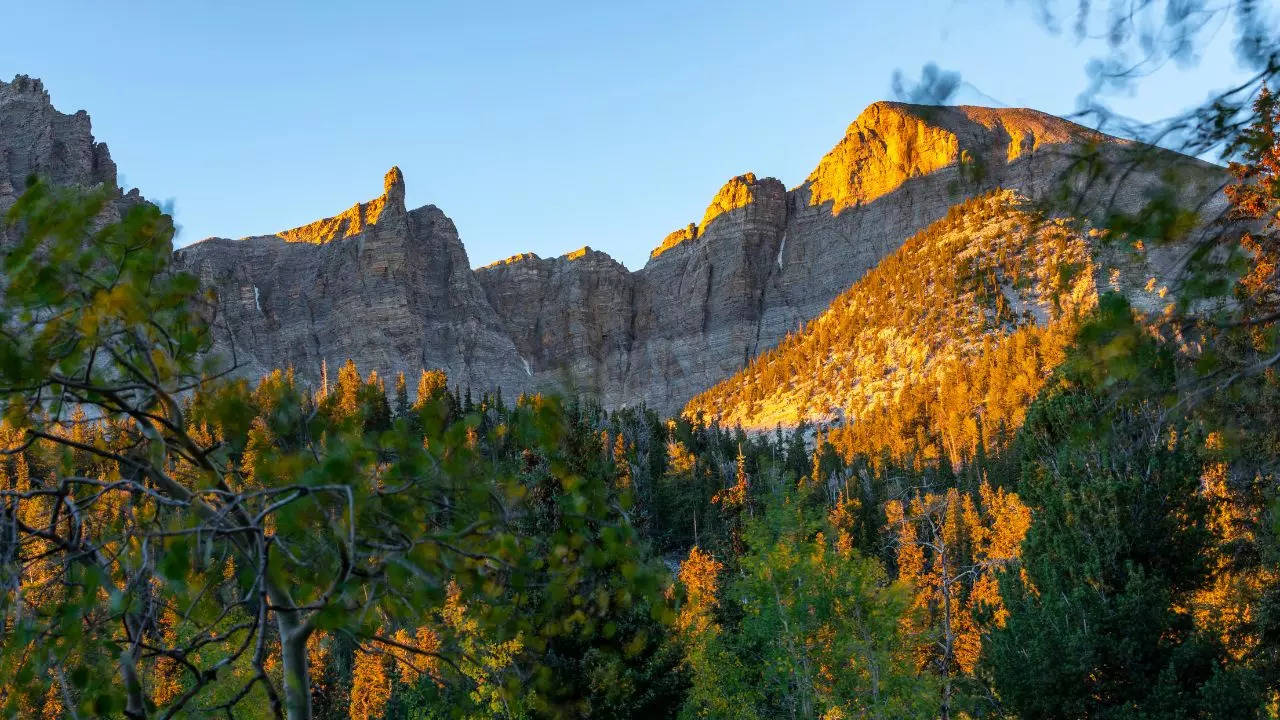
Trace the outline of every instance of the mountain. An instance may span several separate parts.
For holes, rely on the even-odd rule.
[[[404,204],[404,178],[394,167],[385,175],[383,195],[330,218],[275,234],[234,240],[213,237],[175,252],[176,266],[199,276],[202,285],[216,289],[218,305],[216,349],[231,358],[252,378],[278,367],[294,367],[302,378],[317,383],[324,363],[336,368],[351,357],[363,371],[376,370],[384,377],[404,371],[413,379],[420,368],[444,368],[454,383],[517,388],[527,376],[515,348],[486,299],[451,220],[433,205],[406,211]]]
[[[732,376],[814,317],[916,233],[947,216],[956,204],[1002,187],[1034,200],[1053,190],[1079,157],[1090,153],[1117,160],[1133,145],[1034,110],[925,106],[880,102],[867,107],[805,181],[795,188],[749,172],[731,179],[714,195],[702,220],[675,231],[658,243],[645,267],[632,272],[605,254],[586,247],[552,259],[523,254],[473,271],[453,222],[437,207],[404,208],[404,176],[394,168],[386,176],[382,195],[327,219],[268,235],[239,239],[211,238],[176,251],[177,266],[195,273],[218,296],[217,349],[249,376],[290,365],[305,382],[318,383],[322,368],[353,359],[363,371],[416,373],[419,368],[444,368],[453,382],[507,391],[568,390],[591,394],[609,408],[645,403],[663,413],[677,412],[697,394]],[[93,142],[87,115],[63,116],[52,109],[46,94],[13,89],[32,80],[0,85],[0,99],[19,94],[25,100],[0,102],[0,141],[13,179],[36,169],[76,183],[115,182],[105,147]],[[1122,178],[1095,178],[1085,204],[1132,209],[1167,167],[1149,167]],[[1180,163],[1202,174],[1212,171],[1188,160]]]
[[[1184,179],[1182,208],[1210,196],[1201,217],[1216,218],[1227,202],[1218,190],[1225,176],[1220,167],[1145,146],[1128,153],[1122,140],[1082,132],[1035,111],[973,108],[912,108],[931,121],[877,136],[905,144],[868,142],[868,127],[885,123],[863,119],[884,109],[873,104],[809,179],[810,197],[830,202],[835,212],[874,207],[885,196],[883,177],[908,177],[891,193],[934,185],[967,164],[998,177],[992,189],[948,208],[945,216],[914,234],[839,295],[813,319],[736,373],[693,398],[684,409],[685,416],[758,430],[809,423],[825,428],[825,439],[848,458],[856,454],[960,460],[996,442],[1021,425],[1023,414],[1072,341],[1082,316],[1097,304],[1100,290],[1121,291],[1138,310],[1155,313],[1167,306],[1189,241],[1156,247],[1099,241],[1100,232],[1087,229],[1089,217],[1139,208],[1163,177],[1176,173]],[[1080,195],[1079,217],[1042,217],[1029,200],[1055,190],[1076,153],[1096,152],[1116,174],[1096,176],[1096,188]],[[1044,142],[1061,146],[1048,163],[1035,159]],[[965,120],[989,130],[1002,128],[996,135],[984,135]],[[924,205],[933,211],[945,201],[937,197]],[[886,150],[882,156],[868,155],[868,148]],[[953,139],[968,137],[956,150]]]
[[[107,210],[107,221],[118,219],[122,211],[132,204],[144,201],[136,189],[125,195],[118,187],[116,166],[105,143],[94,142],[89,115],[82,110],[69,116],[54,109],[41,80],[18,74],[11,83],[0,81],[0,216],[7,212],[23,191],[28,177],[36,173],[59,185],[88,187],[105,186],[115,194]],[[0,242],[6,239],[5,228],[0,225]]]
[[[826,438],[847,455],[863,453],[874,457],[885,451],[898,458],[915,451],[935,460],[945,451],[954,461],[972,453],[980,440],[989,447],[995,433],[1021,425],[1022,415],[1052,369],[1059,364],[1082,316],[1097,304],[1097,268],[1089,243],[1062,221],[1043,222],[1027,209],[1025,199],[1008,190],[996,190],[954,206],[947,216],[913,236],[836,299],[823,313],[737,374],[693,398],[685,413],[757,430],[808,423],[836,425]]]

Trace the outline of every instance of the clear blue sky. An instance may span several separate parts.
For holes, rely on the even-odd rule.
[[[89,110],[97,139],[108,142],[126,187],[138,186],[149,199],[173,202],[181,245],[206,237],[266,234],[328,216],[380,193],[384,170],[397,163],[406,175],[408,205],[436,204],[455,220],[474,266],[525,250],[551,257],[589,243],[637,269],[665,234],[698,218],[725,179],[748,170],[798,185],[866,104],[890,96],[891,75],[898,67],[914,77],[926,61],[960,72],[968,83],[957,101],[1032,107],[1069,114],[1085,82],[1084,62],[1100,48],[1045,32],[1027,2],[929,0],[806,2],[450,2],[82,2],[3,0],[16,6],[3,16],[16,20],[0,45],[0,78],[22,73],[42,78],[60,111]],[[1139,118],[1159,118],[1198,101],[1242,74],[1222,41],[1195,68],[1165,70],[1117,107]]]

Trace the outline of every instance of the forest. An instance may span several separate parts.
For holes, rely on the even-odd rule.
[[[1280,101],[1261,86],[1239,127],[1205,119],[1234,143],[1224,214],[1211,241],[1197,246],[1162,312],[1143,312],[1093,264],[1100,250],[1182,242],[1209,220],[1159,194],[1137,215],[1086,218],[996,189],[960,204],[834,302],[832,309],[749,366],[742,382],[710,389],[677,418],[638,408],[606,410],[590,398],[460,387],[437,368],[389,378],[347,360],[310,386],[285,367],[249,381],[209,354],[216,304],[193,277],[172,268],[173,220],[146,202],[107,220],[108,190],[51,186],[35,175],[3,221],[18,242],[0,249],[0,712],[11,718],[267,718],[349,720],[600,718],[972,719],[1280,719]],[[777,412],[776,427],[742,426],[763,407]]]

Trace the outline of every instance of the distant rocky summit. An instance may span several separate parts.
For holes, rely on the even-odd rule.
[[[82,110],[70,115],[59,112],[51,104],[49,95],[40,80],[18,74],[11,83],[0,81],[0,216],[7,212],[22,193],[30,176],[39,175],[58,185],[75,185],[84,187],[105,186],[115,194],[115,200],[107,212],[116,216],[131,204],[144,201],[136,189],[125,195],[117,186],[117,171],[106,144],[94,142],[89,115]],[[0,241],[5,238],[5,229],[0,225]]]
[[[714,197],[701,221],[676,231],[660,242],[643,268],[632,272],[604,253],[586,248],[552,259],[525,254],[473,270],[454,223],[437,207],[404,208],[404,178],[396,167],[387,173],[382,195],[330,218],[273,234],[240,239],[210,238],[176,251],[177,266],[195,273],[218,297],[216,350],[251,377],[277,367],[292,367],[304,382],[318,383],[323,363],[335,367],[348,359],[385,377],[422,368],[444,368],[454,383],[507,391],[564,390],[589,394],[611,408],[643,403],[663,413],[676,413],[694,396],[735,373],[813,318],[912,235],[942,218],[958,203],[1000,187],[1034,199],[1055,188],[1079,153],[1121,154],[1128,143],[1035,110],[924,106],[879,101],[866,109],[802,184],[789,190],[778,180],[747,173],[731,179]],[[115,168],[104,145],[94,142],[85,112],[69,116],[55,111],[38,80],[21,77],[0,86],[0,211],[13,202],[27,174],[41,173],[60,183],[116,186]],[[1138,171],[1121,182],[1105,178],[1088,197],[1100,204],[1134,207],[1154,181],[1157,169]],[[1213,167],[1183,158],[1177,161],[1206,174]]]
[[[301,379],[317,384],[323,363],[337,367],[351,357],[362,371],[377,370],[384,378],[401,371],[415,378],[419,368],[444,368],[453,382],[480,387],[524,388],[529,377],[505,328],[487,300],[451,220],[433,205],[406,211],[404,204],[404,179],[394,167],[386,174],[383,195],[332,218],[271,235],[239,239],[211,238],[176,251],[176,266],[192,272],[217,293],[216,349],[256,377],[274,368],[292,367]]]

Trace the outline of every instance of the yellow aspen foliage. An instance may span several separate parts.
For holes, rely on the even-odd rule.
[[[917,492],[907,506],[896,499],[885,504],[887,526],[896,539],[898,578],[912,584],[914,613],[903,620],[904,630],[919,639],[916,656],[920,667],[934,667],[942,675],[973,674],[981,654],[982,630],[978,619],[989,614],[998,627],[1008,618],[995,579],[995,572],[1018,559],[1021,542],[1030,526],[1031,514],[1016,494],[993,488],[983,479],[976,497],[953,488],[941,493]]]
[[[693,470],[695,463],[695,457],[680,441],[673,439],[668,441],[667,445],[668,471],[672,474],[678,475],[688,473]]]
[[[396,648],[396,667],[403,683],[412,686],[416,684],[424,671],[439,685],[441,681],[438,658],[430,653],[437,653],[440,647],[439,636],[432,630],[426,626],[418,628],[412,635],[404,629],[397,630],[393,637],[396,643],[416,650],[416,652]]]
[[[917,541],[915,524],[907,521],[906,515],[902,502],[897,500],[891,500],[885,503],[885,512],[888,526],[895,531],[897,543],[897,564],[899,577],[903,579],[917,578],[921,576],[924,566],[923,551]]]
[[[452,636],[456,638],[462,651],[457,668],[473,682],[471,697],[481,708],[487,708],[496,714],[508,710],[507,698],[502,691],[501,675],[509,669],[517,656],[524,648],[524,641],[520,635],[502,642],[491,642],[482,637],[478,621],[469,615],[458,585],[452,581],[447,588],[446,601],[441,613],[441,617]]]
[[[630,489],[632,482],[631,466],[628,457],[628,449],[624,437],[620,434],[617,435],[613,448],[613,460],[617,469],[616,484],[621,489]]]
[[[967,512],[974,548],[974,559],[980,570],[970,592],[970,601],[975,611],[989,610],[996,625],[1002,627],[1009,615],[1004,606],[993,571],[1018,560],[1022,541],[1031,525],[1031,512],[1016,493],[1009,493],[1000,488],[992,489],[985,479],[978,488],[984,520],[969,506]]]
[[[329,638],[322,632],[313,632],[307,641],[308,663],[308,672],[314,693],[324,693],[327,689],[326,676],[329,663]]]
[[[165,707],[182,693],[181,675],[182,669],[178,661],[166,656],[156,658],[153,673],[153,687],[152,696],[158,707]],[[179,620],[175,609],[169,608],[161,615],[162,636],[165,646],[172,647],[176,645],[177,637],[176,631]]]
[[[350,695],[349,716],[351,720],[377,720],[381,718],[391,692],[391,684],[384,666],[384,655],[369,653],[357,648],[354,656]]]
[[[736,461],[735,485],[719,491],[712,497],[712,502],[719,504],[726,508],[741,508],[745,505],[748,494],[748,479],[745,469],[745,458],[740,444]]]
[[[717,605],[716,593],[719,574],[724,566],[708,553],[694,546],[680,568],[677,578],[686,591],[686,601],[677,618],[677,625],[681,632],[697,635],[711,627],[711,612]]]
[[[425,370],[421,371],[417,386],[415,399],[412,407],[416,410],[420,409],[438,393],[443,392],[447,385],[447,378],[445,372],[438,370]]]

